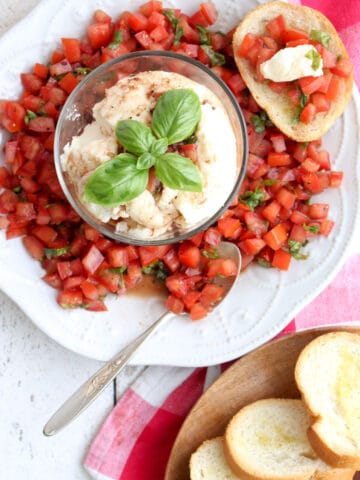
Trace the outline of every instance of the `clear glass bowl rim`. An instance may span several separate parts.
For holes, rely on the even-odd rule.
[[[190,57],[173,52],[158,50],[144,51],[132,52],[113,59],[101,65],[88,74],[71,93],[67,99],[62,109],[56,126],[54,142],[54,162],[58,180],[67,200],[79,216],[90,225],[96,229],[102,234],[120,243],[130,244],[140,246],[153,246],[177,243],[190,238],[205,230],[215,223],[218,218],[227,210],[239,189],[241,183],[245,176],[248,156],[248,140],[246,124],[242,111],[236,99],[230,89],[223,80],[205,65]],[[60,157],[60,136],[65,118],[65,113],[73,103],[74,99],[80,91],[85,89],[87,85],[94,77],[99,75],[104,71],[125,61],[135,59],[141,57],[163,57],[180,61],[191,65],[201,70],[215,81],[225,93],[232,104],[240,125],[243,142],[242,162],[238,176],[233,188],[226,201],[216,213],[203,223],[192,230],[185,233],[170,238],[155,240],[147,240],[129,237],[110,230],[99,223],[92,217],[76,202],[68,188],[62,171]]]

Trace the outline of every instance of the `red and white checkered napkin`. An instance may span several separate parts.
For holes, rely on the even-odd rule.
[[[92,444],[84,462],[85,467],[93,479],[100,480],[162,480],[170,450],[183,421],[193,405],[210,384],[219,376],[225,366],[214,366],[206,368],[196,368],[148,367],[122,397],[104,423]],[[331,284],[287,326],[280,335],[322,325],[349,324],[360,321],[360,253],[351,257]],[[336,26],[345,43],[355,65],[355,78],[360,86],[360,0],[346,0],[342,3],[335,0],[303,0],[302,3],[323,11]]]

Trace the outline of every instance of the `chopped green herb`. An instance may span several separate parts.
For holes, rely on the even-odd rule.
[[[264,268],[272,268],[272,266],[270,262],[261,257],[257,258],[257,261],[258,265],[259,265]]]
[[[310,39],[316,41],[320,43],[326,48],[330,47],[329,46],[330,40],[330,35],[327,33],[321,30],[317,30],[313,29],[310,33]]]
[[[63,255],[69,253],[71,249],[71,246],[65,246],[67,247],[55,248],[44,248],[44,254],[47,259],[50,259],[54,257],[58,257]]]
[[[256,133],[260,133],[264,131],[266,127],[272,127],[273,125],[272,121],[271,121],[267,115],[267,114],[264,110],[259,113],[260,114],[255,114],[251,117],[251,121],[254,126],[255,131]]]
[[[56,76],[56,80],[59,82],[61,80],[65,77],[66,73],[64,73]]]
[[[117,30],[114,34],[114,38],[113,42],[111,42],[108,46],[111,50],[115,50],[119,45],[122,41],[122,32],[119,30]]]
[[[292,123],[297,123],[300,121],[300,117],[301,113],[306,105],[309,99],[309,95],[305,95],[300,89],[301,94],[299,108],[298,106],[296,110],[293,119]]]
[[[175,30],[178,24],[179,20],[178,16],[177,18],[173,9],[164,9],[162,12],[168,19],[169,20],[171,24],[173,29]]]
[[[73,72],[79,75],[85,75],[91,72],[92,70],[91,68],[85,67],[79,67],[77,68],[76,68]]]
[[[265,199],[266,195],[262,189],[256,189],[255,192],[251,191],[246,191],[244,195],[240,197],[240,201],[245,204],[253,211],[255,207],[256,207],[261,204],[261,202]]]
[[[197,136],[195,135],[191,135],[190,137],[185,140],[184,139],[184,144],[195,144],[198,140]]]
[[[182,27],[179,27],[177,24],[175,31],[175,38],[173,44],[174,45],[176,46],[180,44],[180,40],[182,37],[184,32]]]
[[[11,190],[15,193],[20,193],[22,191],[22,187],[19,185],[15,187]]]
[[[211,66],[211,67],[224,65],[226,61],[224,55],[218,52],[215,52],[211,46],[207,45],[201,45],[202,50],[206,53],[210,60]]]
[[[303,150],[305,150],[308,146],[310,142],[303,142],[300,144],[300,148]]]
[[[264,181],[264,185],[266,186],[270,186],[274,185],[279,181],[276,179],[265,179]]]
[[[315,49],[311,49],[305,56],[305,57],[310,59],[312,62],[311,66],[314,71],[316,71],[320,68],[321,60],[321,56],[319,52],[318,53]]]
[[[304,230],[309,231],[312,233],[317,234],[320,230],[320,225],[309,225],[303,224],[303,226]]]
[[[288,240],[289,251],[292,256],[297,260],[304,260],[308,258],[309,257],[309,253],[305,254],[301,252],[301,249],[309,242],[305,242],[303,243],[293,240]]]
[[[116,274],[122,274],[127,272],[127,267],[125,266],[121,266],[123,267],[110,268],[110,271]]]
[[[208,34],[208,30],[204,27],[200,25],[196,25],[198,26],[196,27],[199,32],[200,38],[200,44],[203,45],[211,45],[211,43]]]
[[[164,282],[167,277],[169,274],[167,269],[165,265],[161,260],[158,260],[145,267],[142,267],[142,272],[147,275],[153,275],[159,280],[163,282]]]
[[[201,254],[207,258],[211,259],[215,259],[220,258],[219,254],[215,251],[202,250]]]
[[[26,110],[26,115],[24,120],[26,125],[28,125],[31,119],[37,118],[38,115],[32,111],[30,110]]]

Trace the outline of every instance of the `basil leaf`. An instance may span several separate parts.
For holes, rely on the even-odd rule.
[[[319,52],[318,53],[315,49],[311,49],[305,56],[305,57],[310,59],[312,62],[311,66],[314,71],[317,71],[320,67],[321,60],[321,56]]]
[[[163,184],[173,189],[197,192],[202,191],[202,182],[199,170],[190,159],[187,158],[174,153],[168,153],[157,158],[155,166],[155,175]]]
[[[270,262],[261,257],[258,257],[257,260],[258,265],[259,265],[264,268],[272,268],[272,266]]]
[[[305,95],[302,91],[300,88],[300,90],[301,94],[299,107],[296,108],[295,113],[293,118],[292,123],[298,123],[300,120],[300,116],[302,111],[307,103],[309,99],[309,95]]]
[[[155,163],[156,159],[154,155],[150,153],[146,152],[139,156],[137,160],[136,167],[139,170],[143,170],[151,168]]]
[[[207,45],[201,45],[202,50],[206,53],[209,58],[212,67],[224,65],[226,61],[224,55],[218,52],[215,52],[211,46]]]
[[[309,257],[309,253],[305,254],[301,252],[301,249],[308,243],[306,242],[302,243],[294,240],[288,240],[289,251],[291,255],[292,256],[297,260],[304,260],[308,258]]]
[[[211,259],[215,259],[220,258],[220,255],[216,252],[218,251],[214,251],[202,250],[201,252],[204,257]]]
[[[126,150],[134,154],[140,155],[145,152],[149,151],[155,139],[151,132],[150,128],[138,121],[134,120],[123,120],[118,122],[115,129],[115,133],[118,141]]]
[[[245,192],[245,193],[240,199],[241,202],[247,205],[250,209],[253,212],[254,208],[261,204],[261,203],[266,197],[265,193],[260,189],[256,189],[255,192],[251,191],[250,190]]]
[[[154,141],[154,142],[151,147],[150,152],[151,153],[155,156],[159,156],[164,154],[165,153],[166,153],[168,146],[167,140],[162,138],[159,139]]]
[[[208,34],[208,30],[204,27],[200,25],[197,25],[196,27],[199,33],[200,37],[200,44],[203,45],[211,45],[210,38],[209,40]]]
[[[114,38],[113,42],[111,42],[108,46],[111,50],[115,50],[119,45],[122,41],[122,31],[118,30],[114,33]]]
[[[184,140],[184,144],[195,144],[198,140],[197,136],[195,135],[191,135],[190,137]]]
[[[180,142],[193,134],[201,117],[201,107],[198,95],[192,89],[174,89],[164,93],[158,100],[153,113],[152,122],[152,130],[158,138],[167,138],[168,144],[172,144]]]
[[[260,133],[264,131],[266,127],[272,127],[273,125],[272,121],[269,118],[266,112],[264,110],[257,114],[252,115],[250,119],[253,125],[254,125],[254,129],[256,133]]]
[[[37,118],[38,115],[32,111],[30,110],[26,110],[26,115],[24,119],[25,124],[28,125],[31,119]]]
[[[330,35],[327,33],[321,30],[317,30],[313,29],[310,33],[310,39],[314,41],[316,41],[320,43],[326,48],[330,47],[329,46],[330,40]]]
[[[44,248],[44,254],[47,259],[50,259],[54,257],[58,257],[68,253],[71,251],[71,246],[64,246],[66,247],[56,248]]]
[[[179,25],[177,25],[175,31],[175,36],[173,44],[174,46],[178,46],[180,44],[180,40],[182,37],[184,33],[184,31],[182,27],[179,27]]]
[[[166,267],[163,261],[159,260],[157,260],[152,263],[146,266],[142,266],[142,272],[147,275],[154,275],[159,281],[164,282],[169,275],[168,269]]]
[[[309,225],[303,224],[303,226],[304,230],[309,231],[312,233],[317,234],[320,230],[320,225]]]
[[[265,186],[271,186],[275,185],[278,181],[277,179],[265,179],[263,183],[264,183]]]
[[[97,168],[88,180],[85,187],[84,196],[85,201],[109,207],[117,206],[135,198],[141,194],[146,188],[148,180],[148,170],[138,170],[136,166],[137,162],[137,158],[131,154],[125,153],[117,156],[105,162]]]
[[[164,9],[162,12],[168,19],[169,20],[171,24],[173,29],[177,29],[176,28],[178,24],[179,20],[178,16],[177,18],[173,9]]]

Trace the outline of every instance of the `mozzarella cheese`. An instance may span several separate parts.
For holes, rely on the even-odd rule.
[[[237,156],[236,139],[227,114],[218,98],[207,88],[179,74],[159,71],[138,73],[119,80],[117,84],[106,91],[106,97],[93,108],[94,122],[86,127],[81,135],[73,138],[70,144],[66,145],[62,158],[62,167],[78,190],[81,199],[88,178],[97,166],[117,153],[115,128],[118,121],[128,119],[138,120],[147,125],[151,124],[152,112],[160,95],[169,89],[190,88],[199,96],[202,112],[202,116],[195,133],[198,139],[197,148],[198,157],[197,166],[201,175],[203,187],[200,193],[174,190],[164,186],[159,194],[152,194],[147,190],[133,200],[114,208],[109,208],[91,203],[86,204],[87,209],[97,218],[103,222],[116,221],[116,230],[120,233],[127,233],[136,238],[145,239],[155,238],[172,229],[180,227],[191,227],[215,214],[225,202],[234,186],[237,170]]]
[[[316,70],[312,66],[312,61],[311,54],[320,55],[312,45],[298,45],[300,46],[285,48],[280,50],[272,57],[260,65],[260,71],[264,78],[276,82],[291,81],[308,76],[313,76],[315,77],[323,75],[323,66],[321,57],[319,60],[319,66]]]

